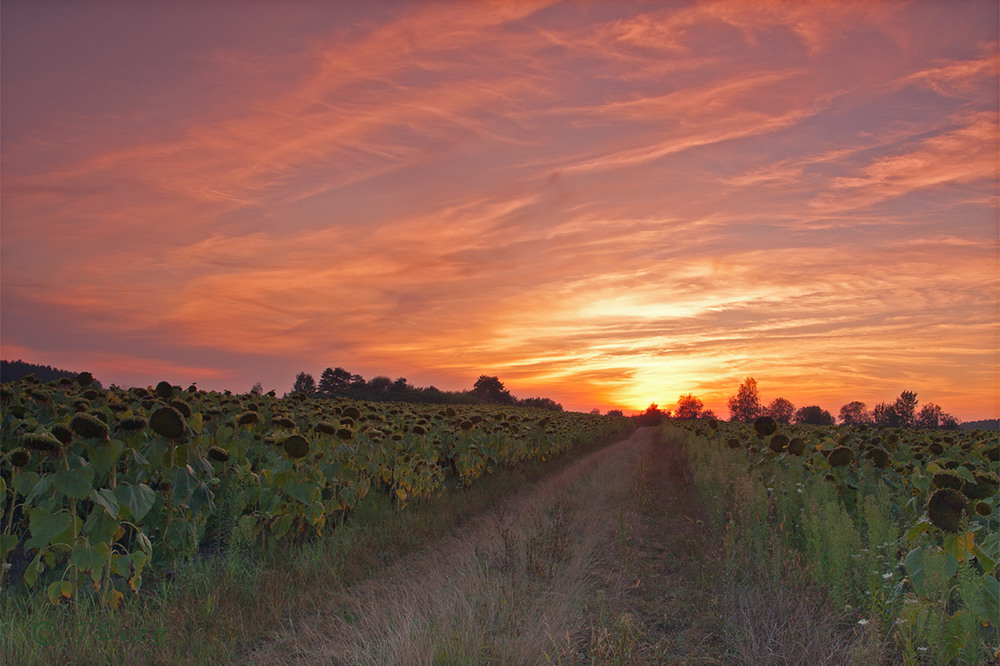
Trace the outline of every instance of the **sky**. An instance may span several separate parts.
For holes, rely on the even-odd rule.
[[[992,0],[888,2],[610,2],[354,2],[1,0],[0,16],[0,356],[95,374],[105,385],[196,384],[204,389],[289,391],[296,374],[340,366],[363,376],[405,377],[412,385],[462,391],[483,374],[497,376],[518,397],[548,396],[572,410],[667,408],[691,392],[722,416],[744,378],[755,377],[764,404],[779,396],[832,411],[855,399],[872,406],[909,390],[965,420],[1000,416],[1000,134],[998,130],[998,4]]]

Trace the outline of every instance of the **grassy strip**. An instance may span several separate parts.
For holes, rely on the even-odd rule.
[[[691,435],[687,444],[696,487],[710,512],[716,529],[723,535],[723,547],[717,562],[720,610],[729,660],[735,663],[879,664],[890,658],[886,628],[877,609],[884,586],[874,584],[881,583],[885,544],[896,542],[890,523],[876,517],[890,515],[885,494],[868,497],[870,525],[863,535],[855,527],[823,480],[809,486],[782,476],[781,470],[763,479],[761,470],[748,466],[743,452]],[[800,516],[798,523],[783,517],[791,515]]]
[[[510,497],[529,484],[554,473],[583,456],[610,443],[606,441],[576,447],[568,453],[545,463],[534,462],[495,472],[469,488],[450,491],[398,513],[386,496],[371,492],[347,522],[312,542],[282,546],[270,553],[257,554],[234,550],[186,562],[160,580],[146,582],[141,593],[115,610],[85,602],[74,607],[52,606],[44,596],[19,597],[5,595],[0,604],[0,662],[23,664],[194,664],[227,662],[280,627],[293,627],[304,617],[326,608],[334,591],[369,576],[374,571],[419,550],[442,533],[496,503],[498,497]]]
[[[723,536],[723,549],[717,563],[720,609],[730,659],[739,663],[760,663],[763,654],[772,663],[857,664],[879,664],[884,658],[885,642],[877,623],[858,624],[858,611],[846,602],[848,591],[855,582],[853,575],[873,562],[860,563],[853,555],[862,551],[856,535],[844,526],[842,510],[834,497],[819,497],[789,483],[794,492],[782,496],[784,500],[808,506],[809,546],[817,556],[811,559],[800,550],[791,535],[800,533],[800,526],[771,520],[776,514],[774,487],[784,487],[784,480],[776,478],[761,479],[760,470],[748,467],[742,451],[732,450],[703,438],[690,436],[687,444],[696,487],[713,517],[714,524]]]

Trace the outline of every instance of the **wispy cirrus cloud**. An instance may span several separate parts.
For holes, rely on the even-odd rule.
[[[907,387],[970,417],[995,412],[997,333],[997,38],[990,7],[956,10],[934,3],[688,3],[666,4],[501,3],[475,6],[449,3],[358,6],[295,5],[281,15],[248,8],[243,28],[224,27],[219,8],[192,9],[187,18],[164,5],[155,6],[169,26],[203,18],[203,41],[181,53],[167,41],[153,54],[126,40],[102,40],[100,59],[78,44],[64,71],[36,68],[24,41],[4,39],[4,115],[2,225],[3,352],[139,381],[158,373],[210,387],[245,389],[257,379],[283,390],[298,371],[342,365],[367,376],[390,373],[443,388],[466,388],[481,373],[499,374],[518,394],[548,394],[572,408],[663,405],[692,390],[725,415],[725,399],[746,375],[756,375],[764,391],[837,409],[837,401],[889,399]],[[5,31],[39,25],[27,5],[5,13]],[[121,62],[130,57],[174,65],[139,79]],[[94,31],[136,28],[94,6]],[[102,93],[99,103],[80,96],[86,75]]]

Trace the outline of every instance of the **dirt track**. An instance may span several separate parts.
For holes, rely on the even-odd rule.
[[[332,589],[328,608],[293,623],[246,660],[261,664],[588,663],[614,661],[621,663],[716,663],[711,604],[699,583],[706,573],[698,565],[709,544],[691,484],[682,445],[659,441],[659,430],[643,428],[624,440],[589,455],[513,497],[497,498],[492,508],[424,547],[420,553],[388,567],[367,581],[344,590]]]

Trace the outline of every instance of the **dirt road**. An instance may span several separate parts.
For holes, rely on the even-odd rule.
[[[491,509],[421,549],[420,553],[387,567],[365,582],[340,591],[332,584],[330,602],[321,612],[294,622],[244,661],[260,664],[427,664],[720,663],[712,654],[719,651],[708,573],[701,565],[713,544],[692,488],[681,440],[663,441],[658,429],[642,428],[627,439],[590,454],[513,497],[497,498]]]

